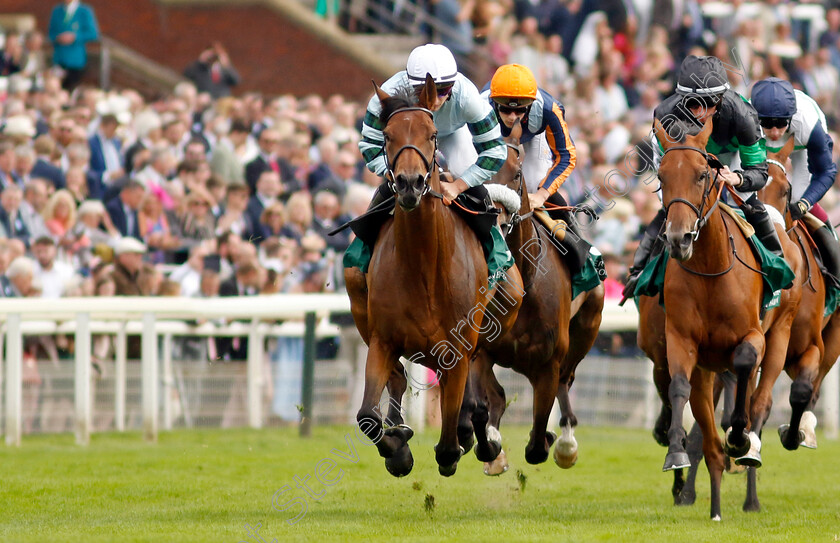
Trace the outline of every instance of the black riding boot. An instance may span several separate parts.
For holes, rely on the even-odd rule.
[[[830,226],[826,225],[811,233],[819,249],[823,264],[829,274],[833,276],[836,284],[840,277],[840,245],[832,233]]]
[[[388,182],[383,182],[376,190],[370,204],[369,205],[368,210],[372,209],[389,198],[394,195]]]
[[[634,255],[634,259],[632,267],[628,271],[628,278],[622,293],[623,298],[619,305],[623,305],[626,300],[633,297],[638,280],[650,257],[652,250],[666,217],[666,211],[663,207],[657,214],[645,230],[643,237]]]
[[[753,194],[740,208],[744,212],[746,220],[752,225],[758,238],[766,248],[778,256],[785,258],[780,241],[773,222],[766,210],[763,203]]]

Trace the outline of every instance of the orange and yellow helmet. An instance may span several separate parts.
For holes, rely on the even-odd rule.
[[[521,107],[529,105],[537,98],[537,81],[530,69],[524,66],[516,64],[508,64],[498,68],[491,80],[490,89],[490,97],[499,104],[510,107]]]

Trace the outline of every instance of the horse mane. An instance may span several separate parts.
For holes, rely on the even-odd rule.
[[[702,131],[703,127],[702,125],[698,126],[697,123],[681,119],[667,119],[667,122],[663,126],[669,137],[673,137],[680,136],[676,143],[684,144],[687,136],[695,136]]]
[[[401,87],[391,96],[381,101],[381,111],[379,116],[379,120],[383,126],[387,124],[388,120],[393,113],[403,108],[416,106],[418,102],[418,98],[411,87]]]

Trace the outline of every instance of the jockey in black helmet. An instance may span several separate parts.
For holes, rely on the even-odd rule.
[[[758,114],[760,123],[765,132],[767,151],[778,152],[791,137],[794,141],[794,149],[790,155],[792,167],[788,177],[791,185],[791,201],[789,208],[793,221],[799,219],[808,211],[826,225],[813,231],[812,235],[818,243],[826,267],[835,278],[840,277],[840,248],[834,235],[826,213],[818,203],[835,182],[837,167],[832,158],[833,142],[827,131],[825,116],[816,102],[802,91],[794,89],[790,82],[774,77],[756,82],[752,90],[751,102]]]
[[[783,257],[782,247],[771,218],[754,193],[766,184],[768,176],[764,140],[757,113],[746,99],[730,88],[725,68],[718,58],[710,56],[699,57],[691,55],[686,58],[681,65],[675,94],[668,97],[655,109],[654,115],[672,138],[677,134],[697,134],[709,117],[713,117],[713,129],[704,151],[715,154],[726,165],[736,153],[740,156],[741,169],[733,172],[725,165],[718,174],[722,180],[744,194],[744,204],[741,208],[746,218],[754,228],[757,236],[767,249]],[[625,299],[632,297],[639,277],[649,258],[654,242],[667,216],[663,208],[648,227],[636,252],[624,293]],[[654,137],[654,147],[659,149],[659,145]],[[661,152],[654,154],[657,163]]]

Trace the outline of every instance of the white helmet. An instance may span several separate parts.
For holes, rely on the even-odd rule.
[[[439,44],[426,44],[415,48],[410,54],[407,61],[406,69],[408,77],[412,85],[420,85],[424,83],[427,73],[432,76],[436,84],[451,83],[455,81],[458,71],[456,61],[448,48]]]

